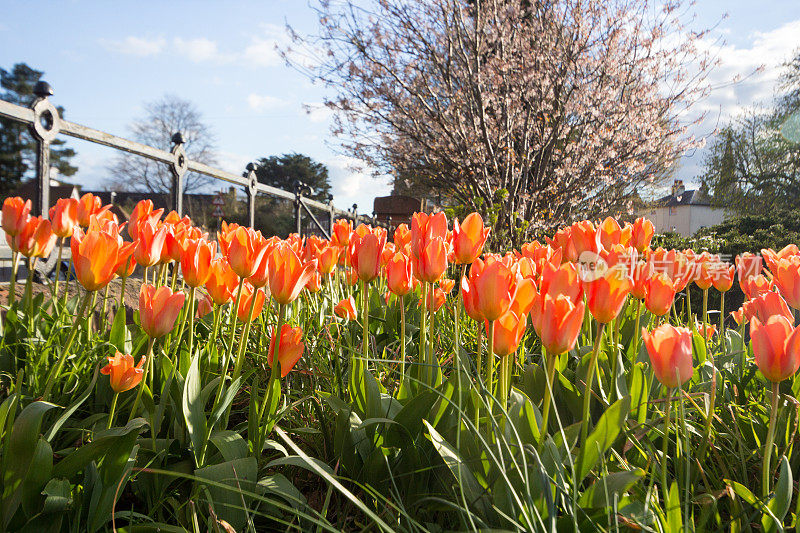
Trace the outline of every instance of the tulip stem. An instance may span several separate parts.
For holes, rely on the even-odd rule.
[[[195,299],[196,287],[191,287],[189,292],[188,313],[189,328],[188,341],[188,348],[190,360],[193,356],[193,349],[194,327],[195,303]],[[180,342],[180,339],[177,340]]]
[[[400,338],[401,336],[400,349],[401,371],[401,381],[405,381],[405,377],[406,341],[406,328],[405,305],[404,296],[398,296],[398,300],[400,305],[401,325]]]
[[[279,368],[279,361],[281,333],[285,320],[286,308],[286,304],[279,304],[277,325],[273,333],[274,339],[273,357],[271,362],[269,379],[259,411],[259,422],[263,418],[265,406],[269,403],[272,403],[272,399],[274,384],[278,376]],[[261,450],[256,450],[255,453],[259,454]],[[270,412],[269,417],[275,413]]]
[[[542,407],[542,419],[540,431],[542,441],[547,433],[548,423],[551,405],[553,383],[554,379],[557,355],[548,353],[543,348],[542,353],[545,358],[546,367],[547,369],[547,378]]]
[[[721,292],[720,314],[719,321],[719,337],[722,348],[724,355],[725,347],[724,327],[725,307],[725,292]]]
[[[132,421],[134,417],[144,389],[146,385],[147,378],[153,363],[153,348],[155,339],[151,337],[148,342],[148,346],[143,376],[128,418],[128,424]],[[153,431],[152,427],[150,431]]]
[[[243,284],[245,280],[244,278],[240,278],[235,300],[231,309],[229,324],[229,340],[225,356],[223,360],[221,379],[224,381],[224,374],[227,370],[231,354],[235,336],[237,312],[241,296]]]
[[[642,300],[637,298],[637,306],[633,339],[634,341],[634,350],[632,364],[635,364],[638,358],[639,346],[639,341],[641,337],[640,324],[642,304]]]
[[[667,462],[669,439],[670,422],[672,402],[672,388],[667,388],[666,408],[664,422],[664,434],[662,444],[661,473],[662,488],[666,500],[666,495],[669,490],[667,479]]]
[[[9,288],[9,307],[11,307],[11,304],[15,302],[16,292],[15,288],[16,284],[16,280],[18,268],[19,251],[12,251],[12,271],[10,279]]]
[[[460,312],[463,305],[463,295],[460,289],[462,280],[465,277],[467,265],[462,264],[460,276],[458,279],[458,299],[454,311],[454,322],[455,326],[454,330],[455,342],[454,348],[455,350],[454,357],[455,367],[457,372],[460,372],[461,368],[461,360],[460,355],[461,347],[460,324]]]
[[[115,392],[112,401],[109,414],[107,425],[107,429],[110,429],[112,427],[118,398],[119,394]]]
[[[60,374],[62,370],[71,347],[77,334],[79,325],[82,321],[83,314],[84,314],[94,291],[88,291],[85,296],[71,328],[69,335],[60,355],[56,366],[48,378],[42,398],[42,400],[47,401],[52,390],[53,385]]]
[[[126,288],[127,276],[121,278],[121,287],[120,291],[119,302],[117,312],[121,311],[122,309],[124,313],[125,292]],[[127,260],[130,261],[130,258]],[[127,266],[126,269],[127,272]]]
[[[236,361],[232,377],[234,381],[241,375],[241,371],[244,359],[244,355],[250,332],[251,324],[253,320],[253,316],[258,290],[254,287],[252,293],[248,313],[248,317],[247,321],[244,325],[243,333],[241,337]]]
[[[716,384],[717,378],[717,372],[715,364],[715,359],[713,355],[708,356],[708,345],[706,332],[707,330],[707,303],[708,289],[703,290],[703,330],[702,334],[704,345],[708,359],[711,363],[711,369],[712,373],[711,382],[711,387],[708,410],[705,425],[702,443],[698,456],[698,460],[701,461],[704,459],[710,440],[711,427],[714,417],[717,388]]]
[[[58,299],[59,280],[61,265],[63,247],[64,241],[64,237],[59,238],[59,243],[57,259],[55,270],[54,297],[53,295],[54,300]]]
[[[762,469],[762,496],[765,500],[770,492],[770,465],[775,433],[775,429],[777,418],[777,414],[779,407],[779,383],[773,381],[772,387],[771,411],[767,438]]]
[[[70,280],[72,271],[73,261],[72,257],[69,258],[67,271],[65,277],[65,289],[64,300],[65,304],[68,301],[69,295]]]
[[[581,425],[581,446],[585,445],[588,435],[588,427],[589,421],[591,396],[596,362],[599,354],[599,350],[603,334],[605,327],[605,323],[598,323],[596,336],[591,357],[587,371],[586,380],[586,386],[583,399],[583,415]]]
[[[435,344],[435,314],[436,312],[434,308],[434,287],[431,283],[430,290],[431,309],[427,310],[430,314],[428,351],[428,382],[431,386],[435,386],[437,374],[437,369],[439,368],[439,364],[434,352]]]
[[[101,332],[105,330],[106,322],[107,305],[109,293],[111,282],[109,282],[106,286],[104,291],[102,308],[100,320],[100,330]]]
[[[427,292],[428,286],[427,282],[422,282],[422,307],[420,319],[420,338],[419,359],[422,364],[425,361],[427,352]]]
[[[487,357],[486,380],[486,386],[491,396],[494,392],[493,386],[494,372],[494,328],[495,326],[494,321],[487,321],[488,326],[487,337]],[[491,408],[490,412],[494,410]]]

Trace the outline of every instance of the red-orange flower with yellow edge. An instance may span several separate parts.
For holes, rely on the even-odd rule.
[[[657,316],[663,316],[669,311],[673,303],[676,294],[675,283],[663,272],[657,272],[650,276],[646,282],[646,292],[644,300],[646,309]]]
[[[593,276],[589,280],[584,280],[583,284],[588,309],[597,321],[604,324],[610,322],[619,314],[632,287],[632,281],[623,268],[614,267]]]
[[[380,275],[382,256],[387,237],[386,229],[380,228],[375,228],[358,226],[357,231],[350,236],[349,253],[351,260],[351,265],[360,280],[368,283],[376,278]]]
[[[680,386],[691,378],[693,373],[692,348],[692,331],[684,327],[675,327],[667,323],[656,328],[652,332],[648,332],[646,328],[642,328],[642,338],[648,352],[655,376],[666,388],[674,388]]]
[[[227,249],[227,258],[231,268],[240,278],[248,278],[255,273],[268,250],[269,243],[262,237],[260,233],[250,228],[246,228],[240,226],[233,231]]]
[[[642,217],[637,219],[632,226],[630,245],[640,253],[643,253],[650,245],[655,232],[653,223],[649,220]]]
[[[778,259],[772,269],[774,273],[774,283],[778,288],[788,304],[790,306],[795,309],[800,309],[800,255],[794,255],[790,257]]]
[[[486,320],[493,321],[498,319],[509,310],[516,294],[516,280],[514,274],[503,262],[492,257],[487,257],[485,262],[478,258],[470,269],[469,282],[471,286],[468,292],[473,293],[469,297],[474,299],[471,303],[478,314]]]
[[[447,238],[447,220],[444,212],[440,212],[431,215],[421,212],[417,212],[412,216],[411,235],[411,243],[412,253],[415,257],[419,258],[421,251],[427,246],[428,242],[436,238],[440,238],[445,242]]]
[[[90,224],[91,215],[100,215],[101,213],[110,209],[110,205],[103,207],[100,197],[96,196],[91,193],[85,193],[79,200],[77,211],[78,224],[82,227],[88,227]]]
[[[5,233],[12,237],[17,235],[24,227],[30,217],[31,205],[31,200],[22,201],[24,200],[20,197],[5,198],[2,209],[2,227]]]
[[[78,200],[74,198],[59,198],[54,206],[49,210],[49,218],[51,222],[53,233],[60,238],[67,238],[72,236],[75,227],[78,223],[77,218],[78,204]]]
[[[181,271],[186,285],[195,288],[204,285],[211,275],[211,265],[212,261],[216,256],[216,243],[207,241],[204,239],[194,239],[186,242],[181,259]]]
[[[141,382],[144,373],[143,366],[146,361],[146,355],[141,358],[138,365],[134,366],[134,358],[130,355],[121,353],[117,351],[113,357],[107,357],[108,363],[100,371],[102,374],[109,375],[111,389],[118,394],[133,389]]]
[[[386,266],[387,287],[393,293],[399,296],[403,296],[412,290],[413,286],[412,274],[413,276],[412,262],[407,256],[401,253],[396,253],[390,260]]]
[[[581,329],[585,312],[585,305],[581,299],[576,304],[567,296],[559,294],[554,297],[546,293],[543,298],[543,302],[539,327],[541,342],[549,354],[558,355],[569,351],[574,347]]]
[[[393,241],[398,250],[401,250],[410,245],[411,241],[411,232],[407,224],[403,223],[398,226],[397,227],[394,232]]]
[[[142,329],[149,337],[154,339],[162,337],[172,330],[185,300],[185,294],[180,291],[173,292],[168,286],[157,287],[147,284],[141,286],[139,301],[139,316]]]
[[[265,260],[269,260],[268,268],[269,286],[271,295],[278,304],[285,305],[295,300],[316,271],[316,259],[303,265],[294,250],[284,240],[272,247],[270,253]]]
[[[485,243],[490,232],[490,228],[485,228],[481,217],[478,213],[474,212],[464,218],[463,222],[460,225],[457,217],[454,221],[452,236],[453,242],[454,264],[470,264],[481,255]]]
[[[265,300],[265,293],[263,289],[256,289],[246,281],[242,287],[242,291],[237,310],[237,318],[240,322],[245,323],[250,321],[254,318],[259,316],[262,312]],[[252,316],[250,312],[251,303],[253,305]]]
[[[425,309],[431,312],[436,312],[443,306],[446,300],[446,295],[438,286],[427,292],[426,303]],[[419,307],[422,307],[423,303],[421,296],[419,302]]]
[[[211,264],[209,277],[204,285],[215,305],[223,305],[232,300],[238,287],[239,279],[237,275],[231,269],[226,259],[222,257],[217,257]]]
[[[334,314],[339,317],[349,320],[354,320],[357,318],[356,305],[354,298],[351,295],[350,297],[342,300],[334,306]]]
[[[448,261],[448,248],[444,239],[440,237],[436,237],[426,241],[424,245],[421,247],[418,255],[414,257],[414,274],[416,278],[423,282],[434,283],[438,281],[447,269]]]
[[[150,220],[145,220],[140,223],[139,229],[135,232],[137,245],[134,251],[134,257],[137,263],[144,267],[150,267],[156,265],[161,259],[167,231],[166,227]],[[130,235],[131,227],[129,223],[128,230]]]
[[[295,326],[294,328],[287,324],[283,324],[281,331],[277,357],[280,368],[281,377],[285,377],[294,367],[297,362],[302,356],[305,346],[302,340],[303,332],[301,328]],[[275,350],[276,328],[273,327],[268,356],[268,363],[272,366]]]
[[[351,221],[343,219],[338,219],[334,224],[331,239],[331,244],[341,248],[346,248],[349,244],[351,234],[353,230]]]
[[[493,351],[495,355],[502,357],[507,356],[515,352],[524,334],[526,326],[526,315],[519,316],[512,311],[508,311],[495,321],[493,335]],[[488,321],[486,324],[488,334]]]
[[[32,217],[27,222],[20,232],[14,238],[14,242],[17,250],[24,256],[30,258],[43,258],[48,256],[54,247],[57,237],[52,231],[50,221],[41,217]]]
[[[735,276],[735,270],[734,266],[727,263],[718,262],[715,266],[712,278],[712,283],[715,289],[721,292],[726,292],[732,288]]]
[[[756,316],[750,319],[750,332],[755,362],[761,372],[765,378],[775,383],[781,382],[795,374],[800,366],[800,328],[793,328],[791,323],[785,316],[775,315],[762,322]]]
[[[121,247],[118,236],[101,230],[97,222],[93,222],[85,235],[80,228],[76,228],[70,243],[76,278],[87,291],[94,291],[104,287],[112,280],[118,266],[118,259]]]
[[[800,254],[800,250],[797,245],[792,243],[786,246],[776,253],[773,249],[761,249],[761,254],[770,271],[775,272],[778,266],[778,262],[782,259],[788,259],[799,254]]]
[[[131,213],[128,226],[128,232],[131,239],[137,239],[139,230],[142,223],[148,223],[156,226],[164,211],[163,207],[154,211],[153,201],[149,199],[145,199],[138,202]]]

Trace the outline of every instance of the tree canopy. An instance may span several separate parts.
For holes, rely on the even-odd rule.
[[[7,194],[17,187],[24,178],[32,178],[35,167],[37,144],[26,125],[9,119],[0,118],[0,194]],[[36,70],[23,63],[17,63],[10,70],[0,69],[0,99],[22,106],[29,107],[36,97],[33,93],[34,86],[43,76],[43,71]],[[75,155],[75,151],[65,145],[65,141],[57,138],[50,143],[50,164],[63,176],[73,176],[79,169],[71,163]],[[64,107],[57,107],[60,116],[64,117]]]
[[[322,202],[327,202],[331,191],[331,186],[327,167],[306,155],[297,153],[287,153],[279,156],[275,155],[258,159],[257,164],[256,175],[259,182],[289,191],[294,191],[295,183],[299,181],[313,188],[313,194],[309,197]]]

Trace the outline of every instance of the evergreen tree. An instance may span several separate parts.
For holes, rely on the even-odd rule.
[[[259,159],[257,165],[256,175],[259,182],[288,191],[294,191],[294,186],[297,181],[313,187],[313,193],[310,198],[323,202],[327,202],[331,189],[327,167],[304,154],[292,153],[278,156],[272,156]]]
[[[12,120],[0,118],[0,194],[5,195],[12,191],[25,178],[33,178],[37,145],[27,126]],[[22,106],[29,107],[36,97],[33,93],[34,86],[41,78],[44,72],[33,69],[24,63],[17,63],[8,71],[0,67],[0,99]],[[51,167],[55,167],[62,176],[72,176],[79,170],[70,162],[75,155],[74,149],[65,146],[65,141],[56,139],[50,143],[51,150],[50,161]],[[63,117],[64,111],[63,107],[57,107],[59,114]]]

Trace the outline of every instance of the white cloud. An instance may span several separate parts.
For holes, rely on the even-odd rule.
[[[275,109],[287,106],[289,103],[288,101],[280,98],[268,95],[261,95],[253,93],[250,93],[247,98],[248,105],[254,110],[259,112],[269,110]]]
[[[218,151],[216,154],[218,167],[229,172],[237,174],[244,172],[248,163],[252,162],[252,159],[247,156],[233,152],[223,151]],[[219,182],[220,186],[222,186],[222,182]]]
[[[225,63],[235,58],[228,54],[222,54],[219,50],[216,42],[206,38],[184,39],[176,37],[173,41],[173,47],[179,54],[196,63],[209,62]]]
[[[157,55],[163,51],[167,43],[163,37],[153,38],[144,38],[133,36],[129,36],[124,39],[119,41],[101,39],[100,42],[104,47],[112,51],[128,55],[140,57],[144,57]]]
[[[342,155],[337,155],[323,162],[328,167],[331,180],[335,205],[340,208],[348,208],[354,203],[358,204],[359,213],[371,213],[373,209],[373,201],[375,197],[387,195],[391,192],[391,185],[387,176],[373,177],[372,169],[356,158]]]

